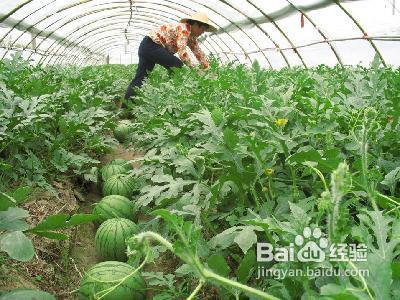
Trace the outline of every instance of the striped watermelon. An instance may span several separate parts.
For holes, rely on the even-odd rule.
[[[123,196],[117,195],[110,195],[101,199],[101,202],[97,203],[92,213],[99,216],[99,222],[101,223],[108,219],[115,218],[124,218],[133,220],[135,210],[135,206],[132,201],[127,198]]]
[[[118,284],[118,282],[112,282],[110,281],[121,280],[133,272],[134,268],[128,264],[116,261],[105,261],[97,264],[90,268],[81,281],[81,285],[79,291],[79,300],[88,300],[97,299],[105,293],[101,293],[101,292]],[[145,292],[145,283],[143,279],[138,273],[129,277],[120,285],[101,299],[104,300],[142,300],[146,299]]]
[[[132,131],[132,124],[130,121],[126,120],[121,120],[123,121],[120,121],[114,130],[114,135],[117,140],[121,143],[122,143],[127,140],[127,139],[129,135]]]
[[[136,224],[130,220],[122,218],[112,218],[114,219],[109,219],[102,223],[98,229],[95,236],[95,243],[97,252],[105,259],[108,259],[121,261],[125,261],[127,260],[125,239],[129,238],[138,232],[138,228]]]
[[[103,193],[105,196],[110,195],[119,195],[124,196],[128,198],[131,198],[132,194],[135,189],[135,182],[132,176],[123,174],[116,174],[118,175],[114,175],[104,182],[103,189]]]
[[[105,181],[107,180],[114,175],[121,174],[123,174],[127,172],[127,168],[122,165],[112,164],[108,164],[101,168],[101,173],[103,181]]]

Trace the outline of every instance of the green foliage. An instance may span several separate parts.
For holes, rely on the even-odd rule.
[[[164,290],[153,298],[162,299],[193,297],[209,283],[216,286],[219,299],[255,299],[260,290],[268,291],[269,297],[289,299],[396,299],[400,297],[399,282],[400,152],[399,107],[400,69],[380,68],[377,58],[369,68],[359,66],[347,67],[284,68],[280,70],[263,70],[257,63],[250,67],[235,64],[219,65],[214,61],[206,72],[185,68],[174,71],[173,75],[158,67],[154,70],[141,89],[130,112],[135,118],[130,122],[128,139],[136,150],[143,151],[144,155],[134,160],[141,164],[139,169],[126,169],[127,175],[119,175],[111,184],[105,185],[105,193],[113,193],[116,187],[129,197],[137,193],[135,204],[145,212],[155,212],[158,217],[141,225],[155,232],[139,234],[130,241],[128,253],[133,264],[139,264],[140,253],[146,257],[135,273],[148,261],[153,261],[167,248],[183,261],[174,274],[147,273],[150,285],[156,288],[157,284]],[[130,76],[127,68],[116,66],[59,69],[34,67],[16,59],[0,63],[0,162],[0,175],[6,185],[17,180],[43,185],[51,179],[51,174],[83,175],[94,181],[96,176],[96,154],[102,154],[114,141],[103,134],[116,126],[116,114],[111,112],[112,100],[123,93]],[[325,277],[292,276],[283,280],[269,277],[256,280],[257,265],[255,248],[256,242],[267,242],[277,247],[287,247],[306,227],[321,229],[330,243],[365,243],[368,247],[368,262],[325,262],[322,266],[311,262],[270,262],[265,267],[283,270],[325,267],[337,270],[368,270],[371,276]],[[18,203],[16,194],[0,193],[2,209],[14,208]],[[147,241],[149,237],[157,239],[163,246],[150,245]]]
[[[0,297],[1,300],[22,300],[20,299],[29,300],[34,300],[38,299],[45,300],[55,300],[56,298],[52,295],[46,292],[36,290],[24,289],[18,289],[9,292],[1,296]]]
[[[113,110],[113,102],[122,92],[122,87],[116,87],[115,82],[120,80],[117,68],[111,69],[105,66],[80,69],[73,67],[45,67],[33,66],[22,60],[17,54],[13,59],[0,61],[0,179],[0,188],[6,189],[10,183],[15,181],[43,187],[51,190],[50,182],[60,173],[83,176],[90,173],[90,168],[100,162],[93,158],[93,154],[101,154],[113,145],[113,139],[103,134],[115,126],[116,118]]]
[[[174,253],[186,262],[192,252],[200,260],[209,262],[209,267],[257,288],[265,288],[277,297],[285,299],[315,297],[319,296],[357,298],[389,298],[397,295],[395,274],[392,270],[400,258],[397,236],[400,201],[399,176],[400,159],[399,144],[399,70],[380,68],[378,60],[369,68],[358,66],[329,68],[325,66],[307,69],[297,68],[264,71],[255,65],[250,68],[240,65],[219,65],[213,61],[210,69],[200,76],[196,70],[185,68],[175,71],[172,77],[157,67],[139,92],[133,112],[135,116],[135,130],[130,134],[135,147],[145,151],[145,155],[137,160],[141,162],[141,168],[130,173],[143,183],[137,203],[145,210],[166,209],[193,225],[180,224],[173,216],[161,216],[171,222],[178,222],[181,234],[177,234],[177,227],[154,228],[172,239],[185,236],[206,241],[207,255],[203,257],[201,251],[174,244]],[[342,270],[368,268],[373,275],[368,280],[357,277],[319,279],[296,276],[279,281],[270,277],[255,281],[256,260],[254,251],[256,243],[265,241],[277,247],[286,247],[307,227],[322,229],[330,243],[361,243],[374,241],[367,251],[372,263],[368,266],[331,263],[327,262],[326,266]],[[267,268],[304,269],[315,265],[295,262],[279,263],[273,262]],[[379,255],[379,240],[383,239],[387,242],[391,241],[389,255]],[[195,274],[184,264],[178,270],[187,274]],[[375,224],[385,225],[387,236],[383,236]],[[193,239],[188,245],[196,244],[199,240]],[[219,296],[225,295],[222,288]]]

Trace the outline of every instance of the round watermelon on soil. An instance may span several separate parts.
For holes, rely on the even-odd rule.
[[[121,143],[125,142],[132,131],[132,124],[130,121],[126,120],[121,120],[115,128],[114,131],[114,135],[117,140]]]
[[[125,261],[127,260],[126,249],[127,247],[125,241],[128,238],[134,235],[138,232],[138,228],[136,224],[130,220],[122,218],[112,218],[114,219],[109,219],[102,223],[98,229],[95,236],[95,241],[96,249],[98,253],[103,259],[110,260]]]
[[[104,182],[103,189],[103,193],[105,196],[110,195],[119,195],[127,197],[127,198],[131,198],[132,195],[135,189],[135,181],[132,177],[132,176],[124,174],[118,174],[112,176],[107,180]]]
[[[99,216],[98,222],[101,223],[109,219],[114,218],[124,218],[128,219],[133,220],[135,211],[135,206],[132,201],[127,198],[123,196],[117,195],[110,195],[101,199],[101,201],[97,203],[92,213]]]
[[[125,174],[127,171],[126,167],[122,166],[124,165],[112,164],[108,164],[101,168],[101,170],[102,180],[105,181],[112,177],[113,176],[119,174]]]
[[[134,268],[128,264],[116,261],[105,261],[95,265],[88,270],[82,279],[79,291],[79,300],[88,300],[97,299],[104,294],[104,290],[108,289],[116,285],[119,282],[110,282],[112,281],[121,280],[134,272]],[[103,300],[142,300],[146,299],[145,294],[145,283],[143,279],[139,274],[131,276],[124,280],[121,284],[108,294],[101,298]]]

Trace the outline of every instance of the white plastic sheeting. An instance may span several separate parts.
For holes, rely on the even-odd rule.
[[[197,11],[202,11],[208,14],[211,21],[220,30],[213,34],[207,34],[201,39],[202,47],[206,53],[214,55],[222,61],[237,61],[251,64],[255,60],[265,67],[280,68],[290,66],[314,66],[319,64],[334,65],[362,64],[367,66],[377,53],[387,65],[400,66],[400,0],[370,0],[276,0],[272,1],[258,0],[224,0],[220,1],[202,0],[119,0],[114,1],[96,0],[1,0],[0,5],[0,58],[8,57],[17,51],[22,51],[25,57],[43,64],[101,64],[106,62],[108,56],[111,63],[135,63],[137,59],[137,48],[144,35],[155,26],[165,23],[174,22]]]

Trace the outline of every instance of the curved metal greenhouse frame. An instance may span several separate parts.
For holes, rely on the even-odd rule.
[[[17,1],[5,0],[0,3],[0,57],[3,59],[18,51],[25,53],[26,58],[35,60],[39,64],[75,64],[79,65],[92,64],[103,64],[111,58],[126,56],[131,58],[127,63],[132,63],[139,43],[144,35],[155,26],[165,23],[174,22],[197,11],[203,11],[208,14],[212,23],[218,28],[217,32],[203,36],[200,40],[204,50],[223,61],[235,61],[251,63],[255,60],[262,61],[264,65],[272,68],[299,65],[309,67],[310,56],[319,63],[324,63],[330,59],[331,63],[343,65],[347,64],[344,56],[352,55],[357,59],[357,52],[351,53],[341,50],[343,44],[362,45],[368,58],[376,54],[385,66],[390,62],[400,64],[391,54],[400,51],[400,28],[393,33],[388,21],[388,32],[371,34],[371,25],[366,23],[356,9],[367,2],[370,6],[379,8],[374,13],[387,22],[388,17],[383,15],[387,11],[375,0],[320,0],[310,1],[290,0],[277,0],[272,3],[261,0],[228,0],[210,1],[190,0],[186,1],[170,0],[108,0],[72,0],[68,1],[52,0],[21,0]],[[348,27],[354,28],[351,36],[339,36],[334,32],[336,24],[318,15],[327,16],[336,14],[342,29],[345,22]],[[387,5],[392,4],[391,21],[400,25],[399,12],[393,0],[385,0]],[[319,49],[325,49],[324,54],[313,55]],[[300,30],[295,19],[300,16]]]

